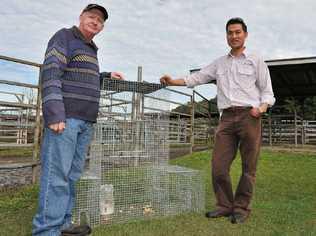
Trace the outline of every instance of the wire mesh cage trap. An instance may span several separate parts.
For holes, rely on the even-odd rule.
[[[204,188],[200,171],[177,166],[168,165],[169,155],[169,123],[170,105],[168,101],[169,92],[162,85],[143,82],[120,81],[114,80],[104,80],[100,104],[99,118],[95,126],[94,138],[87,158],[85,171],[77,186],[76,204],[73,213],[73,219],[74,223],[80,223],[84,220],[92,226],[120,223],[141,219],[150,219],[156,217],[175,215],[184,212],[196,212],[204,210]]]

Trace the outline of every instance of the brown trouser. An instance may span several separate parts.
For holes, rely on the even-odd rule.
[[[213,151],[212,168],[212,177],[213,187],[217,202],[217,209],[225,211],[233,211],[248,215],[250,212],[250,203],[254,188],[257,162],[259,156],[261,139],[261,118],[255,118],[251,116],[249,112],[251,108],[234,107],[224,110],[220,120],[219,127],[217,128],[215,140],[215,146]],[[231,179],[229,174],[231,165],[236,156],[238,147],[240,151],[242,164],[242,174],[240,178],[239,183],[234,196],[232,188]]]

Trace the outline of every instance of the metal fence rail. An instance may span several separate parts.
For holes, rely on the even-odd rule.
[[[299,117],[294,118],[294,115],[272,115],[262,120],[262,142],[266,144],[273,145],[291,144],[298,145],[316,145],[316,121],[308,120],[304,120]]]
[[[9,95],[15,95],[17,101],[15,102],[4,100],[0,100],[0,148],[9,148],[32,147],[33,151],[32,160],[35,163],[39,161],[39,147],[41,128],[41,96],[39,75],[40,77],[41,64],[36,63],[29,61],[0,55],[0,60],[21,65],[29,66],[38,70],[38,82],[34,84],[18,82],[4,79],[0,79],[0,85],[5,85],[11,87],[20,87],[35,90],[36,98],[33,102],[27,101],[29,102],[24,101],[24,94],[19,93],[15,93],[11,91],[1,91],[0,94]],[[33,168],[33,182],[36,182],[36,168]]]
[[[145,93],[141,94],[138,90],[130,93],[130,97],[124,98],[117,96],[120,92],[106,90],[102,92],[99,114],[99,120],[105,119],[129,119],[144,118],[144,112],[155,114],[164,114],[167,107],[170,124],[168,128],[168,133],[171,146],[176,146],[177,148],[181,145],[192,152],[194,145],[206,145],[209,137],[208,133],[209,117],[207,105],[197,102],[196,99],[207,101],[207,99],[197,92],[187,93],[159,85],[151,85],[145,82],[138,88],[147,89]],[[42,128],[41,123],[41,102],[40,79],[41,64],[25,60],[0,55],[0,60],[15,65],[22,65],[34,68],[38,71],[38,75],[37,82],[33,84],[21,81],[14,81],[4,77],[4,72],[0,78],[1,93],[0,102],[0,149],[6,149],[23,148],[28,147],[33,149],[32,162],[38,164],[39,160],[40,137]],[[25,94],[14,88],[19,88],[32,90],[35,97],[31,102],[27,100]],[[157,94],[147,93],[150,89],[161,89],[169,93],[170,96],[164,97],[164,95],[157,90]],[[139,69],[138,78],[137,82],[132,82],[137,87],[138,83],[142,83],[141,69]],[[7,96],[12,96],[14,100],[6,100]],[[34,169],[33,182],[35,182],[36,170]],[[122,89],[127,83],[123,82],[119,89]],[[155,104],[150,106],[145,104]],[[196,115],[199,118],[195,119]]]

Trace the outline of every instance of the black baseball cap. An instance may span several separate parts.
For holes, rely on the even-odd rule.
[[[92,9],[97,9],[101,11],[103,13],[104,17],[104,21],[106,21],[108,19],[108,15],[107,11],[104,7],[97,4],[88,4],[83,10],[82,12],[86,12],[91,10]]]

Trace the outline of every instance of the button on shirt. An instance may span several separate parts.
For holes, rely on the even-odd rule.
[[[230,54],[224,56],[219,58],[209,65],[203,68],[199,71],[183,78],[188,87],[193,87],[197,85],[204,84],[214,80],[216,80],[217,88],[217,105],[220,112],[224,109],[234,106],[246,106],[259,107],[261,104],[266,103],[270,106],[274,105],[275,100],[272,88],[270,74],[266,64],[262,58],[254,54],[248,54],[245,50],[242,55],[236,57]]]

